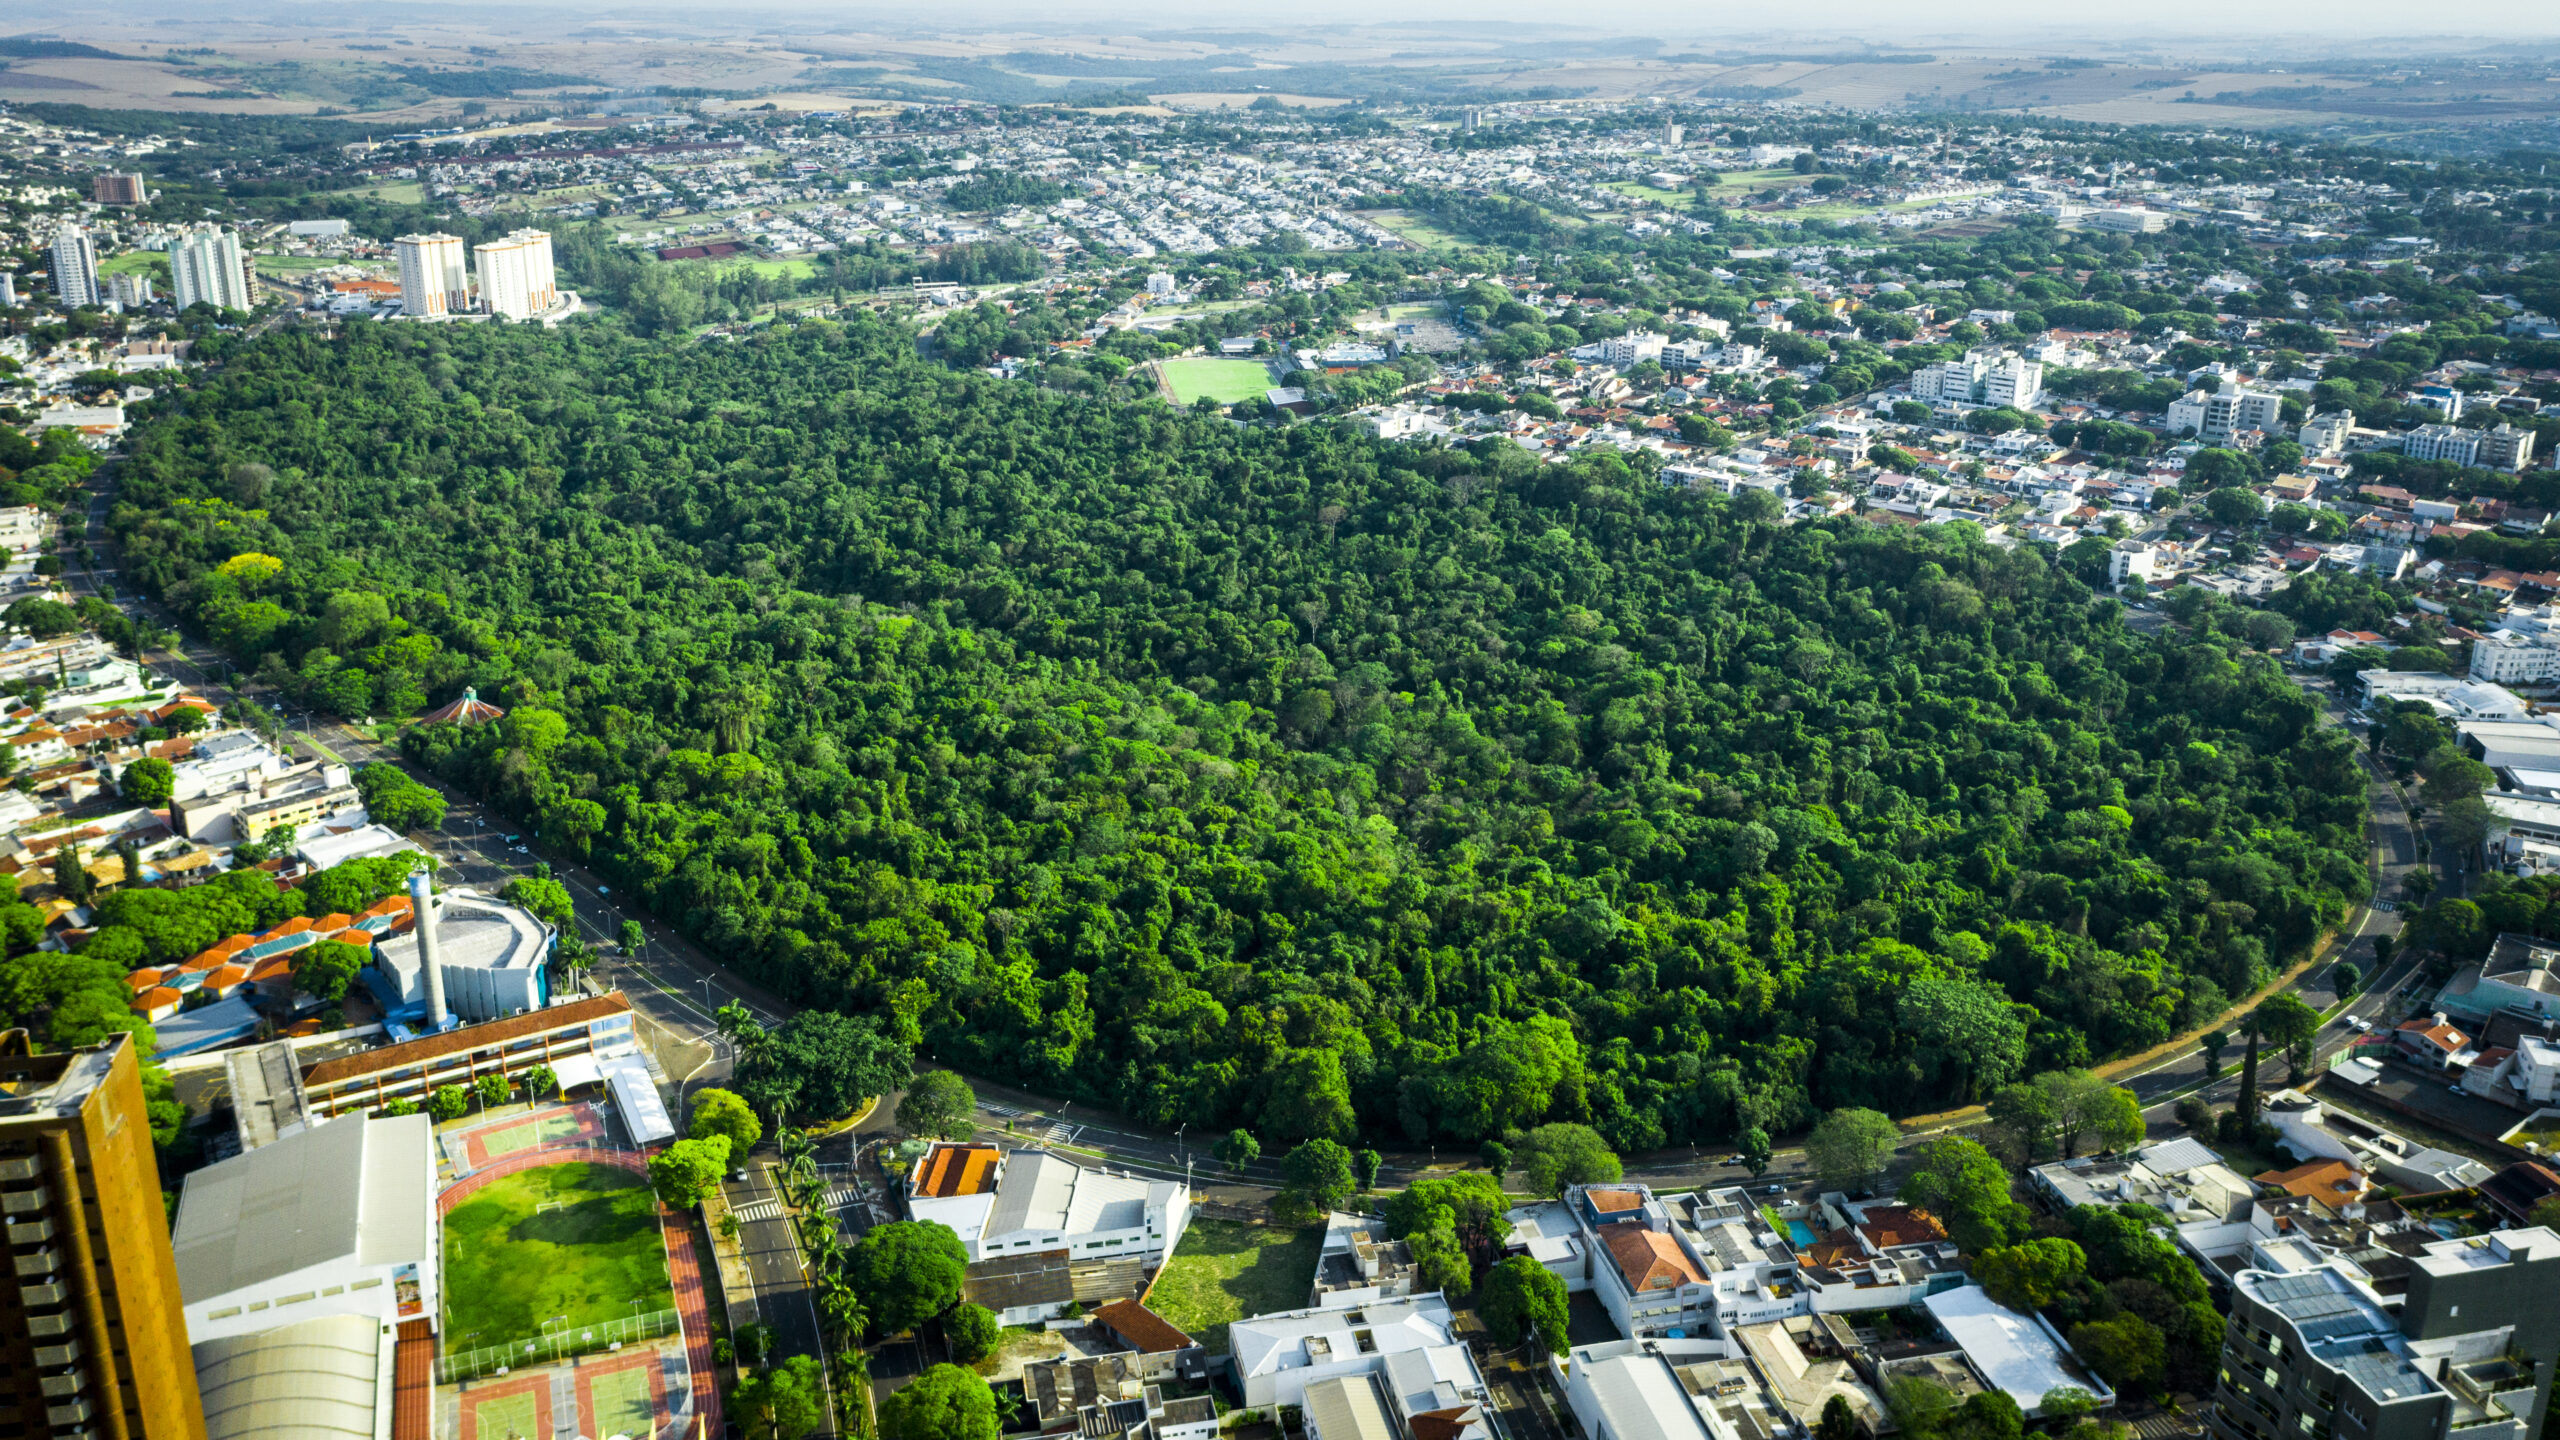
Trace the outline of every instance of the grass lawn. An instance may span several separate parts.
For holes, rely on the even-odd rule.
[[[1633,181],[1604,182],[1604,187],[1630,197],[1671,206],[1685,205],[1690,198],[1687,192],[1668,190]]]
[[[1425,249],[1465,244],[1459,236],[1423,218],[1398,210],[1359,211],[1362,217]]]
[[[169,265],[165,252],[146,250],[133,250],[102,260],[97,267],[102,276],[130,273],[155,274],[165,283],[169,274]]]
[[[1395,303],[1385,307],[1384,314],[1391,323],[1424,319],[1437,319],[1446,318],[1442,304],[1436,301]]]
[[[672,1293],[652,1194],[643,1177],[615,1167],[571,1162],[501,1178],[454,1209],[444,1221],[446,1334],[448,1348],[480,1348],[540,1337],[544,1322],[565,1316],[569,1330],[634,1314],[671,1309]]]
[[[1180,404],[1187,405],[1204,395],[1226,404],[1262,397],[1272,385],[1268,366],[1259,360],[1194,357],[1163,361],[1165,378]]]
[[[1204,1344],[1211,1353],[1228,1353],[1228,1324],[1248,1316],[1306,1306],[1324,1233],[1321,1225],[1295,1232],[1240,1223],[1194,1218],[1157,1281],[1148,1301],[1151,1308]]]

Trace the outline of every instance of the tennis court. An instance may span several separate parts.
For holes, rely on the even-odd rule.
[[[576,1114],[556,1111],[538,1116],[518,1124],[488,1130],[475,1136],[484,1155],[491,1161],[546,1144],[577,1138],[582,1132],[582,1122]]]

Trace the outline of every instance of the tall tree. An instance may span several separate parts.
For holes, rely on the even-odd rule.
[[[933,1222],[895,1221],[873,1227],[856,1242],[845,1263],[844,1274],[875,1325],[886,1334],[905,1333],[943,1313],[958,1299],[969,1262],[966,1249],[949,1227]]]
[[[1865,1188],[1880,1174],[1900,1139],[1900,1132],[1890,1118],[1877,1111],[1852,1107],[1832,1111],[1823,1117],[1807,1139],[1807,1154],[1818,1176],[1827,1183],[1847,1188]]]

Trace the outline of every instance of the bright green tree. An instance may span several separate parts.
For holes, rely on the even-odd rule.
[[[1568,1298],[1564,1282],[1536,1260],[1527,1256],[1510,1256],[1488,1269],[1477,1309],[1499,1344],[1516,1347],[1534,1336],[1551,1355],[1567,1348]]]
[[[727,1137],[715,1134],[705,1138],[685,1138],[676,1141],[650,1158],[647,1169],[659,1200],[680,1211],[697,1207],[718,1188],[732,1155]]]
[[[693,1098],[688,1133],[691,1138],[702,1139],[718,1134],[728,1140],[730,1156],[743,1156],[752,1151],[764,1136],[764,1125],[749,1105],[732,1091],[714,1087],[698,1091]]]
[[[125,799],[134,804],[149,807],[166,805],[172,797],[174,782],[174,768],[168,760],[154,756],[147,756],[130,762],[120,775],[118,783]]]
[[[729,1393],[726,1413],[740,1423],[748,1440],[796,1440],[816,1429],[825,1417],[824,1381],[816,1356],[795,1355],[768,1371],[743,1375]]]
[[[967,1251],[951,1228],[934,1222],[894,1221],[869,1229],[848,1253],[843,1272],[876,1327],[886,1334],[905,1333],[942,1314],[958,1300],[968,1264]]]
[[[976,1096],[961,1075],[945,1069],[920,1072],[906,1090],[895,1111],[895,1121],[900,1129],[913,1136],[962,1141],[975,1133]]]
[[[1817,1124],[1807,1141],[1807,1154],[1817,1175],[1828,1184],[1844,1187],[1864,1188],[1881,1172],[1900,1139],[1900,1132],[1890,1118],[1874,1110],[1852,1107],[1832,1110]]]
[[[1001,1326],[994,1312],[975,1303],[963,1303],[956,1306],[943,1317],[942,1323],[955,1360],[963,1364],[972,1364],[994,1353],[1001,1336]]]
[[[2036,1312],[2077,1291],[2086,1276],[2088,1262],[2080,1246],[2067,1238],[2051,1237],[1991,1248],[1976,1257],[1973,1271],[1989,1296],[1998,1303],[2026,1314]]]
[[[471,1104],[471,1092],[462,1085],[447,1085],[435,1089],[428,1097],[426,1107],[431,1117],[438,1122],[447,1122],[458,1119],[468,1112]]]
[[[949,1363],[929,1367],[921,1376],[879,1404],[879,1440],[998,1440],[1000,1429],[996,1398],[984,1379],[973,1372]]]
[[[1521,1136],[1514,1149],[1514,1161],[1534,1193],[1560,1197],[1568,1186],[1614,1182],[1624,1174],[1620,1161],[1597,1131],[1586,1125],[1558,1122],[1537,1127]]]
[[[2011,1194],[2011,1179],[2006,1169],[1977,1142],[1958,1136],[1936,1136],[1918,1146],[1915,1166],[1900,1185],[1899,1198],[1938,1217],[1962,1252],[1975,1254],[2023,1238],[2032,1224],[2031,1213]]]

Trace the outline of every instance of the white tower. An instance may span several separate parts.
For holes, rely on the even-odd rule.
[[[469,309],[469,285],[463,241],[455,235],[438,232],[400,236],[394,241],[399,268],[404,314],[412,318],[439,318]]]
[[[549,310],[558,302],[550,233],[529,228],[512,232],[502,239],[473,247],[480,284],[481,309],[517,321]]]
[[[438,1032],[446,1028],[449,1018],[443,987],[431,880],[424,868],[410,872],[409,893],[412,901],[420,964],[426,990],[429,1028]]]
[[[237,232],[200,224],[171,239],[168,248],[176,307],[183,310],[199,302],[223,309],[246,311],[254,308]]]
[[[100,304],[103,299],[97,271],[97,255],[94,242],[85,229],[75,225],[62,227],[51,244],[51,272],[58,302],[65,310]]]

